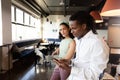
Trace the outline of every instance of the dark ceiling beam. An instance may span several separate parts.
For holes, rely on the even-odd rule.
[[[48,6],[45,1],[46,0],[43,0],[44,3],[47,8],[48,8],[49,12],[51,12],[49,8],[48,7]]]
[[[23,0],[25,3],[31,7],[44,16],[47,17],[49,14],[44,11],[34,0]]]
[[[24,2],[22,1],[24,0],[12,0],[12,5],[13,5],[26,12],[30,14],[30,15],[34,15],[35,17],[39,17],[40,14],[42,14],[38,11],[29,6]]]
[[[41,12],[39,11],[28,2],[29,1],[24,0],[22,1],[26,4],[38,13],[41,14]]]
[[[64,0],[64,6],[63,4],[64,10],[64,16],[69,15],[67,13],[67,9],[69,9],[69,0]]]
[[[66,16],[66,0],[64,0],[64,16]]]

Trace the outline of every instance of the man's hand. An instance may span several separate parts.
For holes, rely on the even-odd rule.
[[[70,65],[69,67],[70,61],[66,59],[60,59],[58,60],[54,60],[58,65],[60,67],[68,71],[72,70],[71,69]]]

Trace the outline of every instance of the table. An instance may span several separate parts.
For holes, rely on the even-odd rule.
[[[41,43],[40,46],[49,46],[49,43]]]

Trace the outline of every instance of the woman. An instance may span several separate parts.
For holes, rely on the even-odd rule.
[[[70,31],[69,25],[65,23],[61,23],[60,26],[60,39],[62,39],[60,44],[59,48],[58,48],[51,54],[53,55],[58,54],[60,59],[63,58],[61,59],[65,59],[70,60],[73,56],[75,52],[75,41],[72,39],[74,38]],[[70,73],[70,71],[67,71],[59,67],[58,66],[57,64],[54,70],[50,80],[66,80]]]

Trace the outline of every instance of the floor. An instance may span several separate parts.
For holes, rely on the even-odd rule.
[[[8,72],[7,72],[4,74],[0,74],[0,80],[49,80],[53,70],[55,66],[56,65],[52,62],[50,63],[52,64],[48,63],[45,65],[40,65],[40,64],[35,66],[34,63],[30,64],[23,64],[23,66],[18,65],[22,63],[17,62],[19,63],[17,63],[13,66],[16,66],[12,68],[14,69],[12,69]]]
[[[55,66],[55,63],[52,61],[48,63],[47,61],[47,63],[42,65],[41,64],[37,64],[35,67],[35,63],[30,61],[29,59],[29,62],[24,63],[20,62],[19,61],[13,64],[14,66],[11,70],[3,74],[4,73],[1,74],[0,72],[0,80],[50,80],[51,75]],[[106,80],[110,79],[108,80],[114,80],[112,79],[107,76],[106,78],[105,76]],[[108,70],[107,72],[109,72]],[[118,80],[117,78],[116,80]]]

